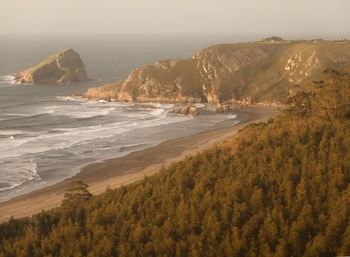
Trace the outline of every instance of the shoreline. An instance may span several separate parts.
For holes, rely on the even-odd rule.
[[[70,178],[51,186],[19,196],[13,199],[0,203],[0,223],[7,221],[11,216],[15,218],[21,218],[35,214],[45,210],[51,209],[60,205],[66,188],[72,180],[81,180],[89,185],[89,191],[93,194],[99,194],[105,192],[107,187],[116,188],[122,185],[126,185],[140,180],[147,176],[157,173],[162,166],[166,166],[175,161],[181,160],[187,156],[191,156],[214,146],[214,145],[234,136],[241,129],[250,123],[254,123],[265,121],[276,116],[279,112],[278,107],[259,105],[252,105],[236,112],[239,123],[232,127],[209,130],[192,135],[166,141],[154,146],[131,153],[125,156],[105,160],[101,162],[90,164],[82,168],[78,174]]]

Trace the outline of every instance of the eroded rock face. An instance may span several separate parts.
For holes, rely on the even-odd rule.
[[[18,73],[14,75],[16,82],[22,84],[43,84],[43,83],[64,85],[76,82],[85,82],[88,78],[84,65],[78,53],[72,49],[69,49],[64,51],[54,54],[44,60],[37,65],[33,67]]]
[[[215,45],[200,51],[190,58],[181,60],[177,59],[160,61],[155,64],[136,69],[125,80],[89,90],[82,96],[91,99],[113,99],[117,101],[156,102],[181,103],[207,103],[211,104],[224,103],[228,101],[234,101],[245,104],[248,98],[251,103],[258,102],[271,103],[275,101],[286,102],[290,94],[289,89],[296,84],[302,84],[317,77],[325,67],[342,66],[350,64],[350,43],[341,43],[334,41],[326,41],[315,44],[311,41],[282,41],[275,44],[263,42]],[[224,111],[225,107],[219,109]]]

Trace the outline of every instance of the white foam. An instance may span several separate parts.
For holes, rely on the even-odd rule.
[[[153,116],[159,116],[167,112],[163,109],[154,109],[149,113]]]
[[[0,170],[1,176],[0,191],[5,191],[19,186],[28,181],[41,178],[37,175],[36,168],[36,164],[28,160],[51,151],[57,150],[72,151],[75,155],[76,151],[70,147],[86,144],[96,144],[98,139],[113,137],[127,133],[132,130],[137,129],[168,124],[187,120],[191,117],[181,116],[177,117],[167,116],[168,106],[160,105],[165,108],[153,108],[148,106],[122,103],[90,103],[83,102],[65,105],[41,106],[28,111],[32,113],[50,113],[50,115],[67,115],[77,117],[93,117],[99,115],[106,115],[112,112],[118,121],[111,123],[96,124],[91,126],[86,126],[75,128],[54,128],[48,131],[35,132],[20,130],[0,130],[0,135],[7,136],[6,138],[0,138],[1,151],[0,152]],[[127,145],[125,149],[138,147],[133,145]]]
[[[174,104],[163,104],[159,107],[165,109],[170,109],[174,107]]]
[[[60,116],[67,116],[75,118],[89,118],[99,116],[103,116],[107,115],[112,111],[115,109],[113,107],[99,106],[95,106],[87,108],[82,108],[82,106],[78,105],[69,105],[65,106],[63,105],[59,105],[57,106],[49,106],[42,108],[43,112],[41,113],[45,113]]]
[[[27,117],[35,116],[43,114],[49,114],[53,113],[53,110],[51,110],[48,108],[29,108],[25,110],[21,110],[21,112],[15,113],[6,113],[1,115],[8,116]]]
[[[156,103],[151,102],[147,103],[143,103],[139,105],[144,105],[148,106],[147,105],[151,106],[155,108],[164,109],[169,109],[173,107],[175,105],[173,104],[166,104]]]
[[[98,105],[101,106],[101,104],[111,106],[111,107],[118,106],[122,107],[125,106],[132,106],[136,105],[134,103],[124,102],[109,101],[103,100],[96,100],[86,99],[79,96],[57,96],[56,99],[60,101],[73,102],[91,106],[96,105],[94,106]]]
[[[135,149],[149,145],[149,143],[140,143],[136,144],[132,144],[124,145],[120,147],[119,148],[120,151],[122,152],[129,151],[133,149]]]
[[[97,105],[93,106],[90,106],[87,108],[80,105],[68,105],[66,106],[60,105],[56,106],[52,106],[44,107],[42,113],[53,114],[51,115],[62,116],[66,116],[76,118],[90,118],[100,116],[106,116],[111,112],[116,109],[115,108],[111,106],[101,106]]]
[[[12,136],[16,135],[23,134],[23,131],[21,130],[0,130],[0,135],[5,136]]]
[[[193,105],[197,108],[203,108],[207,105],[198,103]]]
[[[161,108],[162,104],[158,103],[155,103],[151,102],[149,103],[144,103],[144,105],[151,105],[157,108]]]
[[[16,84],[15,80],[13,75],[3,75],[1,76],[0,77],[0,85],[12,85]]]
[[[80,97],[70,96],[57,96],[56,99],[62,101],[78,102],[85,102],[86,100]]]
[[[226,117],[228,119],[236,119],[237,117],[237,115],[235,114],[227,114]]]
[[[167,117],[167,112],[162,109],[155,109],[148,113],[147,116],[143,115],[143,120],[134,115],[134,120],[130,119],[127,121],[121,121],[107,124],[65,129],[55,129],[55,133],[48,133],[40,134],[36,133],[29,134],[31,137],[21,138],[9,138],[1,139],[0,142],[2,149],[0,153],[0,158],[18,157],[29,154],[35,154],[53,150],[64,149],[88,140],[110,137],[121,134],[136,128],[155,126],[173,123],[190,119],[190,117]]]
[[[104,116],[108,114],[116,108],[112,105],[105,105],[104,103],[96,104],[98,103],[91,104],[79,100],[75,101],[71,100],[66,100],[75,103],[67,104],[63,105],[63,104],[52,105],[46,104],[35,106],[31,108],[23,109],[17,113],[13,110],[12,113],[5,113],[2,115],[9,116],[14,116],[27,117],[39,115],[44,114],[49,114],[59,116],[67,116],[75,118],[87,118],[99,116]]]
[[[3,192],[12,189],[21,185],[26,182],[34,180],[41,180],[41,179],[37,172],[37,164],[32,160],[16,160],[12,161],[0,161],[1,177],[0,192]]]

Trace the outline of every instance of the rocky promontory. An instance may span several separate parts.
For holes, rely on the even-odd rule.
[[[54,54],[45,59],[35,66],[21,72],[14,74],[14,78],[16,83],[23,84],[54,84],[63,85],[72,83],[77,82],[85,82],[88,78],[84,64],[81,59],[79,55],[76,51],[72,49],[68,49]]]
[[[248,101],[252,103],[272,103],[279,102],[283,103],[288,101],[290,89],[296,85],[302,86],[307,82],[317,79],[326,67],[342,67],[350,64],[350,43],[334,41],[308,41],[304,40],[288,41],[276,37],[272,37],[261,41],[235,44],[227,44],[215,45],[199,51],[191,57],[186,59],[173,59],[156,62],[155,64],[135,69],[126,79],[98,87],[90,89],[82,96],[89,99],[99,99],[120,101],[151,102],[184,103],[199,103],[221,104],[229,102],[244,104]],[[219,106],[218,111],[225,111],[227,106]]]

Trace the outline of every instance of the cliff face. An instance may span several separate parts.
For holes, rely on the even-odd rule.
[[[16,83],[27,84],[43,84],[41,83],[58,84],[62,85],[65,84],[69,84],[75,82],[82,82],[88,79],[86,71],[83,63],[78,53],[71,49],[70,49],[57,53],[47,58],[37,65],[24,71],[18,73],[14,75]]]
[[[200,51],[190,58],[181,60],[176,59],[161,61],[151,65],[136,69],[125,80],[95,88],[89,89],[83,97],[94,99],[114,99],[118,101],[134,101],[145,102],[149,101],[162,102],[199,102],[220,103],[228,101],[259,101],[263,102],[284,101],[288,98],[289,90],[297,85],[317,78],[325,67],[334,67],[345,66],[350,63],[350,42],[333,42],[327,41],[323,42],[303,41],[294,42],[286,41],[271,42],[262,41],[254,43],[215,45]]]

